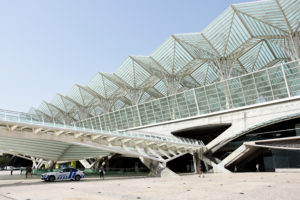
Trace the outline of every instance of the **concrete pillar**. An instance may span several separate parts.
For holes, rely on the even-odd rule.
[[[199,166],[200,160],[197,152],[193,154],[193,159],[194,169],[194,173],[198,174],[199,172]]]
[[[140,157],[141,162],[148,168],[150,169],[150,171],[149,176],[158,177],[179,177],[179,175],[178,175],[172,171],[168,168],[166,167],[166,163],[162,163],[158,161],[153,160]]]
[[[91,168],[91,164],[85,159],[81,160],[78,161],[85,167],[83,168],[90,169]]]
[[[44,167],[48,169],[53,169],[56,163],[57,162],[55,162],[51,160],[47,162],[47,166]]]
[[[99,168],[101,163],[100,164],[100,160],[98,157],[93,164],[92,168],[97,169]]]
[[[37,168],[40,169],[45,163],[46,162],[42,159],[39,159],[39,161],[37,165]]]

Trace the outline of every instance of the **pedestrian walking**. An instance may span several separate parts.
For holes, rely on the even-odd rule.
[[[12,166],[11,168],[11,175],[13,175],[13,172],[14,168]]]
[[[259,164],[256,164],[256,172],[259,172],[260,171],[259,166]]]
[[[104,167],[102,166],[100,166],[99,171],[100,178],[101,180],[101,176],[104,181],[105,170],[104,172]]]
[[[29,165],[28,167],[27,165],[25,174],[26,180],[28,177],[32,177],[32,169]]]

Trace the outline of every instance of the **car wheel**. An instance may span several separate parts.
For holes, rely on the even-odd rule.
[[[79,181],[80,179],[80,175],[76,175],[75,177],[75,181]]]
[[[55,178],[54,176],[50,176],[49,178],[49,182],[54,182]]]

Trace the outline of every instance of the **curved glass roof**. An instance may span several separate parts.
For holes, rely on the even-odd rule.
[[[267,0],[231,5],[201,32],[197,33],[176,34],[172,35],[165,41],[149,56],[129,56],[113,74],[99,72],[86,86],[74,85],[66,96],[57,94],[50,103],[43,101],[37,109],[31,108],[29,112],[48,118],[54,118],[58,120],[78,120],[108,112],[118,110],[128,106],[136,105],[154,99],[178,93],[188,89],[201,86],[273,66],[278,63],[300,59],[300,0]]]

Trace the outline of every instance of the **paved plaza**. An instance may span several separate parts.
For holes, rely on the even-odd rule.
[[[71,181],[48,183],[43,182],[38,179],[8,179],[6,175],[0,178],[0,200],[44,200],[48,199],[63,200],[97,200],[101,199],[106,200],[131,200],[135,199],[152,200],[176,200],[199,199],[203,200],[208,199],[224,200],[245,199],[265,199],[280,200],[284,199],[288,200],[299,199],[300,195],[299,185],[300,183],[300,173],[236,173],[234,174],[205,174],[205,178],[200,178],[196,175],[188,175],[177,178],[149,178],[145,177],[141,178],[109,178],[105,180],[100,180],[97,178],[88,178],[79,182]],[[6,181],[2,178],[6,177]]]

